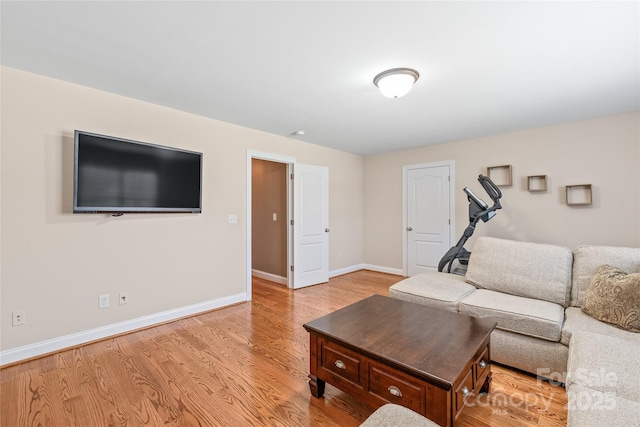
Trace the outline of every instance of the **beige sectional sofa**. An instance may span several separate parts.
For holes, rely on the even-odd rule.
[[[640,425],[640,334],[621,329],[595,319],[582,311],[585,295],[598,268],[603,265],[611,265],[629,273],[640,273],[640,248],[593,246],[582,246],[573,251],[560,246],[507,240],[481,236],[474,245],[466,276],[435,272],[422,274],[401,281],[390,287],[389,296],[442,309],[478,317],[491,317],[497,320],[497,326],[491,337],[491,360],[566,384],[569,400],[569,425],[604,425],[599,421],[612,412],[622,417],[616,425]],[[609,384],[605,390],[588,379],[602,373],[618,377],[617,386]],[[596,408],[598,398],[605,397],[618,410],[608,411]],[[611,346],[621,349],[616,353],[610,351]]]

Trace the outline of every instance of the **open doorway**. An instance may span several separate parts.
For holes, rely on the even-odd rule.
[[[287,186],[288,172],[288,164],[256,158],[252,158],[251,197],[252,210],[251,215],[252,230],[251,243],[252,275],[267,280],[287,286],[288,282],[288,226],[287,222],[288,202]]]
[[[251,150],[247,150],[247,162],[246,166],[247,174],[247,198],[246,205],[247,209],[246,214],[247,221],[246,264],[246,296],[247,300],[252,300],[252,281],[254,270],[253,254],[254,252],[253,198],[254,191],[253,189],[254,179],[253,174],[254,164],[254,160],[259,160],[284,166],[286,171],[285,178],[287,178],[283,184],[286,203],[286,208],[282,215],[277,211],[266,211],[266,219],[270,219],[273,223],[273,213],[277,214],[275,223],[288,225],[292,217],[292,200],[290,180],[288,178],[292,172],[295,158],[281,155]],[[292,274],[289,274],[288,266],[292,265],[293,250],[291,228],[286,226],[286,244],[284,248],[286,256],[285,274],[275,272],[268,281],[276,279],[281,282],[284,277],[284,282],[288,287],[292,287],[293,279]],[[261,193],[262,196],[268,197],[268,191],[258,189],[255,193]],[[262,263],[255,267],[256,272],[261,271]],[[262,187],[262,183],[256,183],[257,187]]]
[[[260,242],[260,236],[254,241],[254,234],[259,235],[263,232],[255,227],[267,227],[261,221],[276,222],[280,225],[284,224],[286,231],[285,244],[280,244],[281,252],[286,253],[285,271],[275,269],[264,272],[269,274],[270,279],[285,283],[290,290],[327,282],[329,277],[329,211],[328,207],[329,197],[329,172],[328,167],[296,163],[295,158],[279,155],[247,150],[247,226],[246,299],[252,300],[252,278],[255,271],[265,271],[265,264],[253,264],[254,244],[272,250],[273,241]],[[253,174],[254,160],[266,161],[266,163],[255,163],[256,169],[273,162],[282,165],[286,171],[284,184],[275,184],[278,191],[283,187],[286,200],[286,207],[281,215],[278,207],[268,206],[255,214],[260,216],[254,227],[254,178]],[[256,196],[271,198],[272,189],[263,190],[262,176],[255,176]],[[293,184],[294,166],[296,171],[295,177],[296,185]],[[256,256],[261,257],[265,254],[256,252]],[[256,203],[263,203],[256,198]],[[256,247],[256,251],[264,250]]]

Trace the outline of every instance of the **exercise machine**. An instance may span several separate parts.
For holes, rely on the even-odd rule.
[[[467,195],[469,203],[469,223],[462,236],[455,246],[449,249],[440,261],[438,267],[438,271],[441,272],[447,267],[447,272],[451,273],[452,264],[456,259],[462,265],[467,266],[471,253],[464,248],[466,241],[473,235],[476,225],[481,219],[485,223],[495,216],[496,210],[501,209],[500,199],[502,196],[500,189],[493,183],[489,177],[483,175],[479,175],[478,180],[491,199],[494,205],[489,206],[485,201],[481,199],[466,186],[463,190]]]

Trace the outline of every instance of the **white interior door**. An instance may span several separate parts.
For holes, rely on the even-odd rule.
[[[294,192],[294,222],[293,285],[295,289],[329,281],[329,232],[328,207],[329,195],[328,191],[329,177],[328,167],[305,165],[295,163],[294,168],[294,178],[293,182]]]
[[[438,264],[441,258],[451,246],[450,228],[451,224],[450,191],[450,165],[437,166],[405,169],[406,213],[405,225],[406,239],[407,275],[411,276],[428,271],[437,271]]]

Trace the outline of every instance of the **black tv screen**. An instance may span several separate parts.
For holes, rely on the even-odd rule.
[[[76,130],[74,139],[75,147],[74,176],[74,213],[95,213],[104,212],[119,213],[142,212],[178,212],[201,213],[201,197],[202,153],[195,152],[107,136]]]

